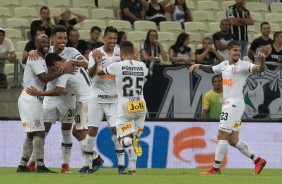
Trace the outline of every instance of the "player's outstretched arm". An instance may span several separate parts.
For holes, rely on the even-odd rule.
[[[26,91],[29,95],[36,96],[60,96],[64,89],[65,88],[59,87],[57,87],[54,89],[46,91],[40,91],[35,88],[32,86],[28,88],[27,87]]]
[[[255,65],[252,69],[252,73],[256,73],[263,72],[266,70],[266,66],[265,61],[266,55],[264,53],[260,53],[256,56],[254,57],[256,57],[256,61],[259,63]]]
[[[190,66],[188,70],[189,70],[190,73],[193,73],[191,72],[196,71],[200,69],[205,72],[208,73],[214,73],[213,68],[212,70],[212,66],[208,65],[196,64],[194,64]]]

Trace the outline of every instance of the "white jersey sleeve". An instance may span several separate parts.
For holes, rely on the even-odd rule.
[[[113,63],[111,64],[102,70],[108,75],[121,75],[121,69],[119,65],[117,64],[119,63]]]
[[[89,55],[88,59],[89,57],[88,69],[94,67],[95,63],[94,58],[92,56],[93,52],[92,50],[89,54]]]
[[[248,73],[252,73],[252,68],[256,65],[250,62],[246,61],[244,66],[245,68],[245,72]]]
[[[215,74],[221,74],[222,72],[222,65],[223,67],[226,63],[226,61],[224,61],[214,66],[212,66],[212,70],[213,70]]]
[[[44,59],[40,57],[38,60],[34,61],[30,61],[30,66],[31,64],[32,69],[36,75],[43,73],[47,73],[46,70],[47,72],[46,68],[46,64]]]
[[[58,78],[56,86],[59,87],[66,88],[67,83],[69,79],[71,76],[70,74],[65,74],[63,75]]]

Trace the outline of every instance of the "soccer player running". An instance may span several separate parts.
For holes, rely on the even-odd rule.
[[[115,75],[116,82],[118,93],[118,98],[117,119],[116,123],[117,135],[120,145],[124,148],[132,147],[134,148],[129,150],[131,165],[130,163],[128,174],[136,174],[136,168],[137,156],[142,156],[142,149],[139,143],[139,138],[143,131],[146,113],[146,104],[143,95],[144,78],[148,75],[148,70],[143,62],[136,60],[136,58],[133,44],[128,41],[123,41],[120,46],[120,56],[122,61],[117,63],[113,63],[104,68],[103,69],[102,62],[103,64],[102,58],[95,60],[97,68],[97,76],[110,75]],[[99,55],[98,51],[94,51],[94,56]]]
[[[249,73],[256,73],[265,71],[266,67],[265,62],[265,54],[260,53],[256,56],[259,63],[258,65],[246,61],[240,60],[241,52],[241,44],[235,41],[230,41],[228,47],[229,59],[224,61],[217,65],[213,66],[203,65],[199,64],[195,64],[189,67],[189,72],[197,71],[199,69],[205,72],[210,73],[222,74],[223,80],[223,103],[219,126],[218,137],[217,135],[218,140],[217,149],[216,149],[214,166],[210,170],[200,173],[205,175],[214,174],[221,174],[220,168],[224,157],[227,152],[228,144],[238,149],[241,153],[254,161],[255,167],[255,174],[259,174],[262,170],[266,164],[266,160],[258,156],[245,141],[239,139],[239,132],[241,124],[241,118],[244,112],[245,108],[245,104],[243,96],[243,88],[246,82]]]
[[[29,87],[34,86],[32,87],[38,90],[43,90],[45,83],[52,80],[57,78],[63,74],[63,70],[48,74],[46,73],[48,72],[45,61],[45,56],[48,51],[50,46],[50,42],[48,36],[43,34],[36,37],[35,42],[36,47],[39,55],[38,59],[34,60],[28,59],[25,68],[23,79],[23,83],[24,89],[21,94],[18,100],[18,106],[21,119],[24,128],[27,135],[25,139],[23,147],[23,151],[21,159],[20,164],[17,169],[17,172],[30,172],[30,170],[27,166],[27,163],[33,151],[35,152],[36,169],[34,168],[35,172],[44,173],[51,173],[54,172],[45,167],[44,160],[44,144],[45,130],[43,118],[43,110],[42,99],[38,98],[39,97],[29,95],[26,91]]]
[[[91,51],[89,55],[89,74],[91,78],[93,78],[92,88],[89,99],[88,118],[88,134],[85,139],[84,160],[84,165],[81,173],[88,173],[88,166],[92,158],[100,160],[100,163],[93,160],[94,164],[92,169],[95,171],[102,165],[103,161],[95,150],[93,154],[94,145],[99,126],[103,119],[104,114],[107,120],[108,125],[111,129],[113,135],[113,139],[115,147],[118,160],[118,174],[126,174],[125,169],[124,153],[124,149],[120,145],[117,138],[116,133],[116,124],[117,100],[118,96],[115,82],[115,78],[113,75],[95,76],[97,66],[95,63],[97,59],[103,59],[103,68],[113,63],[120,61],[120,49],[116,46],[117,40],[117,34],[118,32],[116,28],[110,26],[106,28],[104,34],[104,45],[96,49],[99,54],[101,58],[93,58],[94,51]]]

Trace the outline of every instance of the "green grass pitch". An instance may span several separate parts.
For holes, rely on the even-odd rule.
[[[205,169],[137,169],[137,175],[117,175],[117,169],[111,168],[101,168],[95,173],[82,175],[75,172],[79,169],[72,169],[73,174],[63,174],[59,173],[51,174],[23,173],[17,173],[15,168],[0,168],[0,183],[3,184],[187,184],[257,184],[282,184],[282,169],[264,169],[260,175],[253,175],[253,169],[222,169],[222,175],[212,175],[208,176],[198,174]],[[59,168],[54,170],[59,172]]]

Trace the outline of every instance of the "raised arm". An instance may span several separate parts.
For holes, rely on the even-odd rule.
[[[193,65],[189,67],[189,72],[192,73],[194,71],[196,71],[200,69],[205,72],[208,73],[214,73],[214,72],[211,65],[207,65],[197,64],[193,64]]]
[[[254,64],[256,65],[252,67],[252,73],[255,73],[264,72],[266,68],[265,59],[266,55],[263,53],[259,53],[257,57],[256,58],[256,62],[257,60],[258,64]]]

